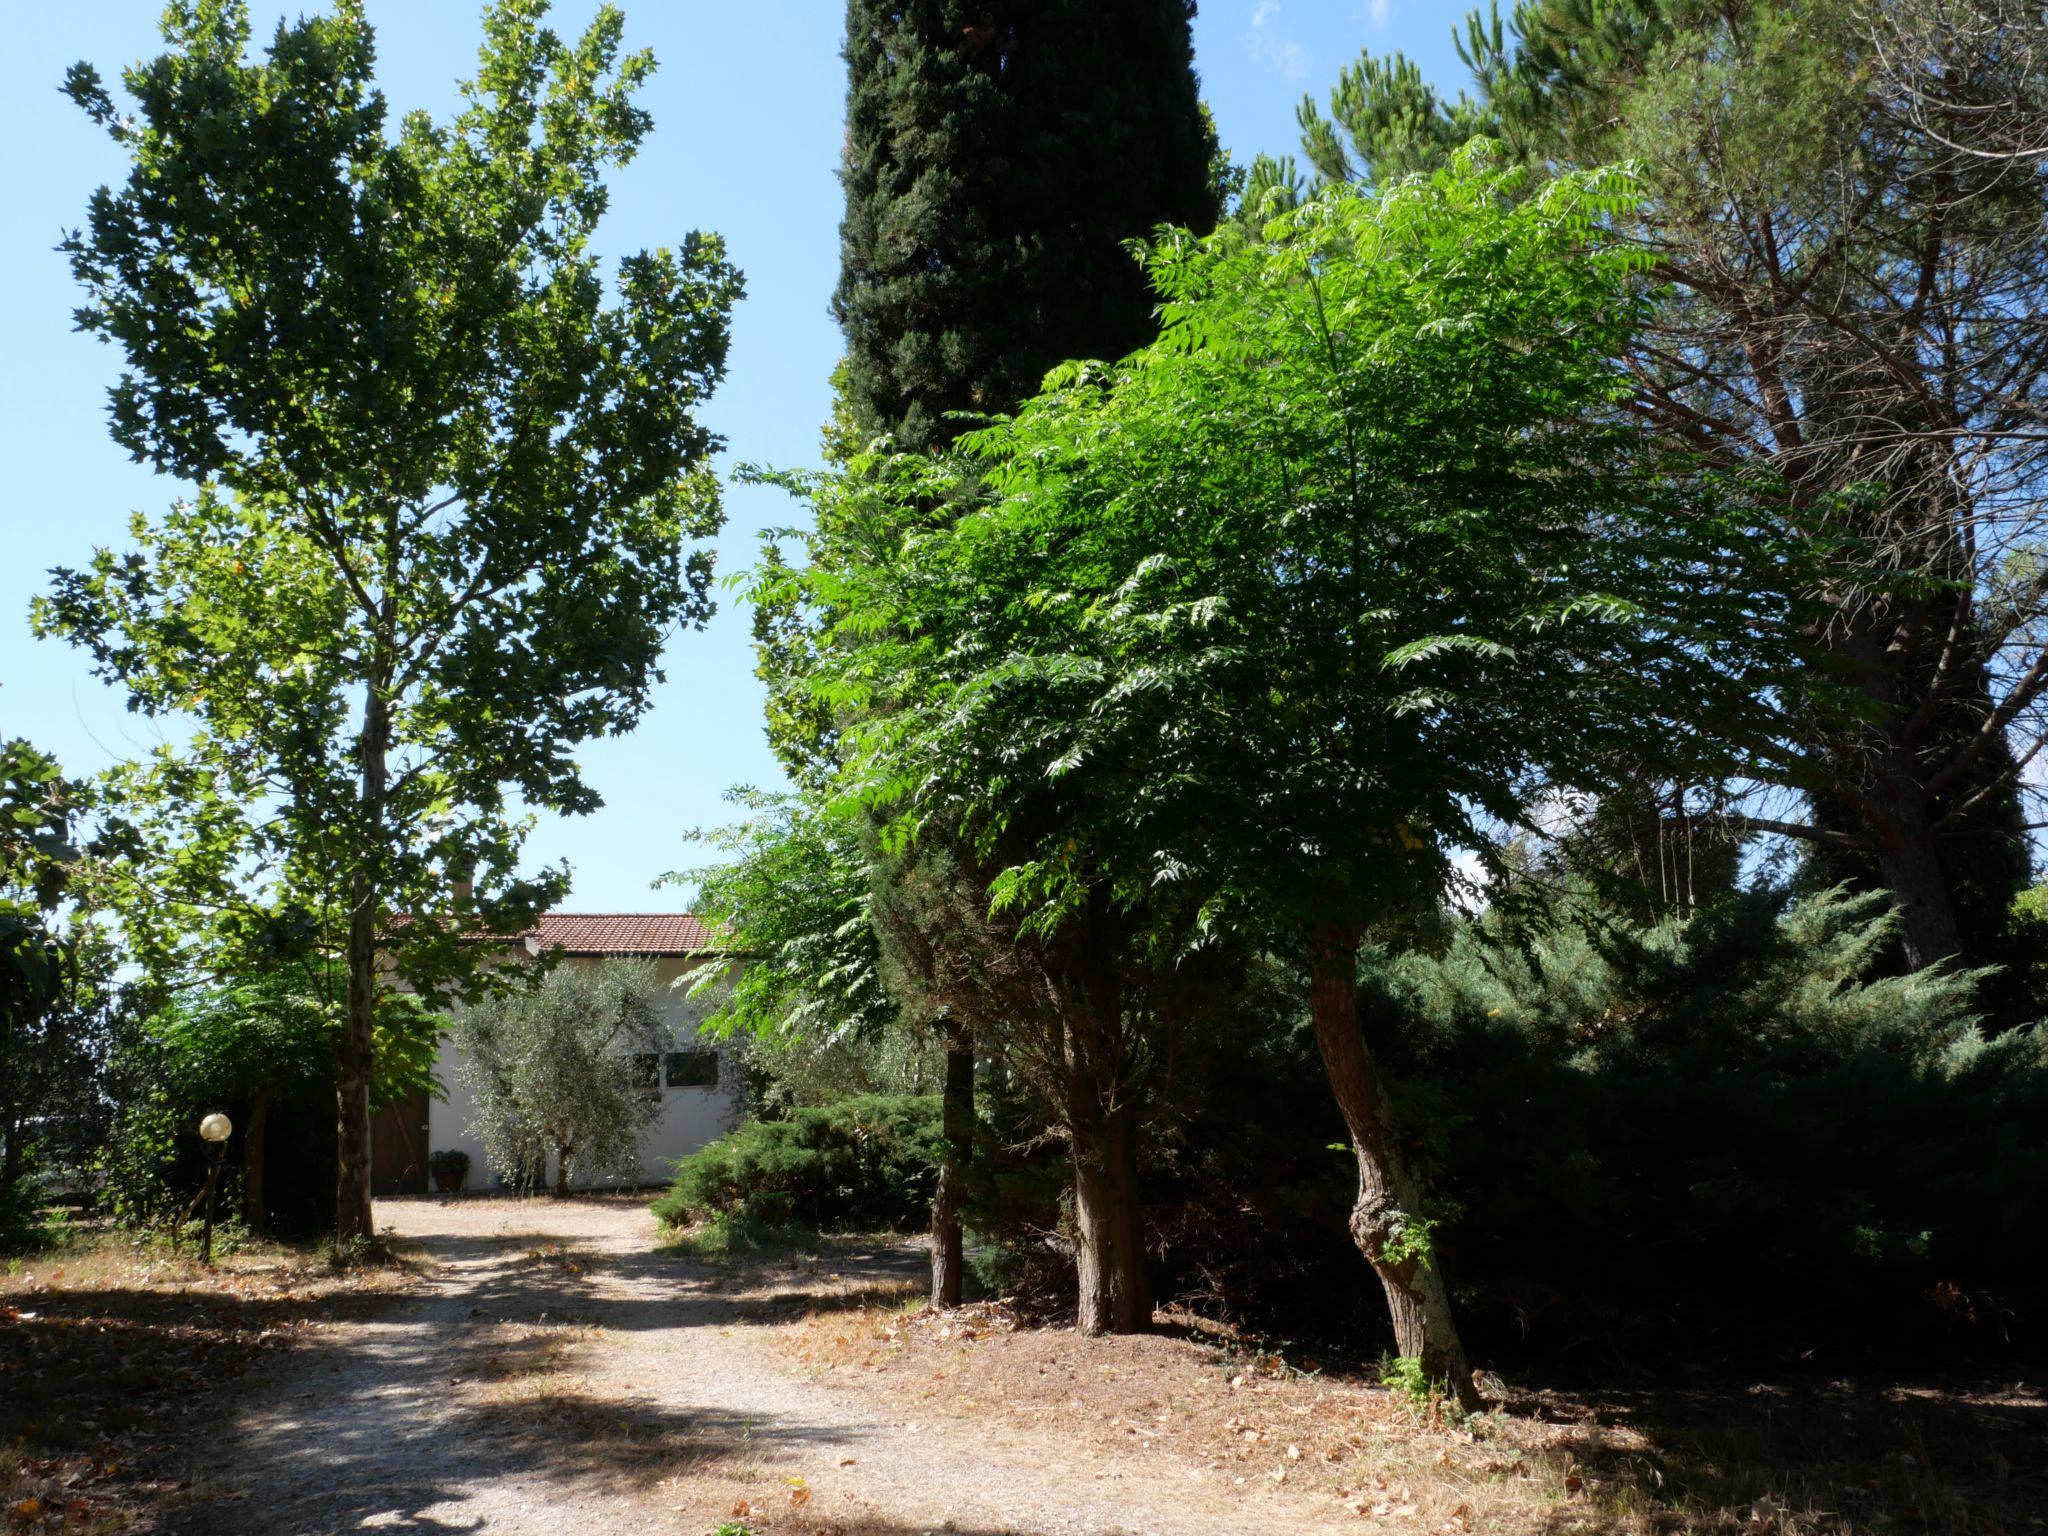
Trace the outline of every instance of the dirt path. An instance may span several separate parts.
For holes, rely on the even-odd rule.
[[[945,1531],[970,1536],[1239,1536],[1253,1528],[1308,1535],[1342,1527],[1280,1488],[1220,1498],[1211,1474],[1069,1434],[970,1411],[906,1423],[872,1397],[802,1371],[781,1347],[796,1316],[831,1312],[863,1289],[900,1290],[916,1277],[919,1255],[901,1250],[844,1256],[814,1277],[793,1274],[769,1289],[736,1289],[730,1274],[659,1254],[654,1223],[638,1203],[399,1200],[379,1203],[379,1219],[422,1248],[434,1267],[420,1293],[373,1320],[339,1323],[247,1391],[195,1494],[209,1532],[320,1533],[361,1530],[530,1533],[709,1532],[735,1515],[756,1532],[883,1536]]]

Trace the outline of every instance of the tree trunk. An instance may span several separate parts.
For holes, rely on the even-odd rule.
[[[1900,920],[1899,931],[1907,965],[1914,971],[1958,956],[1963,948],[1955,910],[1937,849],[1923,824],[1909,824],[1879,839],[1878,863],[1884,882],[1894,895]]]
[[[266,1087],[257,1089],[251,1105],[247,1124],[244,1129],[243,1160],[245,1219],[249,1232],[259,1236],[265,1231],[264,1146],[270,1092]]]
[[[1066,1115],[1072,1149],[1077,1283],[1077,1329],[1086,1335],[1143,1333],[1152,1325],[1152,1306],[1143,1245],[1143,1219],[1136,1171],[1134,1130],[1129,1109],[1105,1106],[1093,1082],[1070,1079],[1070,1101]]]
[[[559,1144],[556,1149],[556,1176],[554,1188],[555,1198],[567,1198],[570,1192],[569,1173],[571,1159],[573,1155],[573,1147]]]
[[[1441,1271],[1426,1242],[1390,1256],[1389,1245],[1414,1233],[1426,1210],[1423,1188],[1393,1132],[1383,1085],[1363,1033],[1357,982],[1358,931],[1327,925],[1311,935],[1311,1000],[1315,1035],[1333,1094],[1350,1132],[1359,1168],[1359,1190],[1350,1220],[1352,1237],[1380,1279],[1387,1298],[1399,1356],[1418,1360],[1430,1381],[1442,1384],[1461,1406],[1471,1410],[1481,1406],[1456,1328]]]
[[[376,985],[377,917],[375,897],[366,878],[359,873],[352,883],[352,907],[347,949],[347,995],[342,1034],[337,1049],[337,1172],[336,1233],[339,1238],[372,1237],[370,1095],[374,1067],[373,1018]]]
[[[1110,1115],[1105,1160],[1109,1186],[1112,1286],[1112,1328],[1119,1334],[1147,1332],[1152,1324],[1152,1297],[1147,1269],[1142,1200],[1136,1160],[1137,1135],[1131,1112],[1125,1108]]]
[[[376,871],[380,863],[387,788],[391,721],[388,693],[391,671],[388,659],[382,659],[366,685],[364,722],[358,743],[361,786],[354,853],[357,863],[351,875],[345,1019],[337,1059],[338,1121],[336,1231],[339,1238],[372,1237],[370,1096],[374,1069],[374,1013],[378,981],[378,948],[382,915]]]
[[[20,1179],[24,1155],[25,1136],[18,1120],[10,1117],[0,1137],[0,1196],[11,1195]]]
[[[962,1299],[964,1256],[960,1213],[968,1167],[971,1161],[974,1114],[974,1043],[970,1026],[949,1018],[941,1023],[945,1056],[945,1073],[942,1102],[942,1152],[932,1211],[932,1306],[942,1309],[957,1307]]]
[[[1109,1209],[1110,1202],[1105,1177],[1078,1135],[1073,1142],[1073,1174],[1076,1272],[1078,1293],[1076,1323],[1079,1333],[1099,1336],[1113,1331],[1114,1295],[1111,1261],[1112,1236]]]

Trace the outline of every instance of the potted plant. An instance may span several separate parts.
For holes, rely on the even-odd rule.
[[[444,1193],[456,1193],[464,1187],[471,1162],[469,1155],[460,1149],[442,1149],[432,1152],[427,1161],[428,1170],[433,1177],[438,1190]]]

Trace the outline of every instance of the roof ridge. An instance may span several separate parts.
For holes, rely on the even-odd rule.
[[[637,918],[654,917],[701,917],[698,913],[691,911],[569,911],[561,909],[553,909],[538,915],[542,917],[633,917]]]

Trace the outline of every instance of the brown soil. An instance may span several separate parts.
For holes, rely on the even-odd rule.
[[[753,1533],[757,1536],[1310,1536],[1331,1532],[1928,1532],[2006,1536],[2048,1525],[2048,1402],[2021,1389],[1728,1388],[1601,1401],[1512,1393],[1503,1411],[1455,1423],[1375,1386],[1301,1371],[1185,1321],[1148,1337],[1092,1341],[1066,1330],[1021,1328],[1000,1304],[939,1316],[919,1309],[924,1255],[902,1243],[834,1244],[773,1262],[708,1264],[669,1253],[638,1201],[384,1201],[378,1211],[420,1254],[428,1274],[395,1303],[286,1293],[274,1326],[306,1343],[237,1384],[170,1379],[190,1486],[160,1485],[159,1528],[216,1532],[424,1531]]]
[[[51,1252],[10,1263],[0,1278],[0,1531],[94,1532],[130,1529],[179,1493],[173,1468],[207,1416],[219,1413],[259,1357],[303,1342],[319,1325],[368,1315],[410,1283],[402,1269],[336,1270],[304,1251],[264,1244],[224,1251],[213,1268],[202,1267],[191,1253],[104,1229],[75,1231]]]

